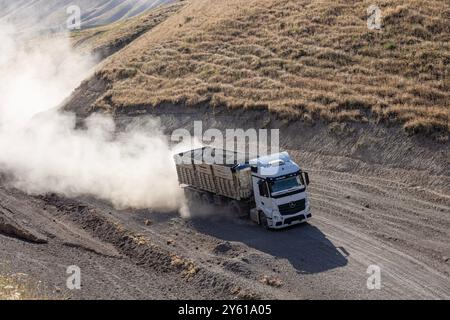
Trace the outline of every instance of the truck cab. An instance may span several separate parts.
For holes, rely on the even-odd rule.
[[[249,161],[253,189],[256,206],[250,213],[251,219],[269,229],[281,229],[289,226],[306,222],[312,217],[310,209],[310,202],[307,193],[307,187],[309,184],[309,177],[307,172],[303,172],[299,166],[291,159],[288,153],[284,152],[254,159]]]

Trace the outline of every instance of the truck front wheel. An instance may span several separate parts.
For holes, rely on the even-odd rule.
[[[260,212],[259,215],[259,224],[265,228],[265,229],[269,230],[268,222],[267,219],[266,215],[262,212]]]

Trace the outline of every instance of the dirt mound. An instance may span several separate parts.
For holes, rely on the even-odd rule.
[[[165,251],[151,243],[141,235],[135,234],[97,213],[95,208],[91,208],[76,201],[63,198],[55,194],[51,194],[45,196],[39,197],[49,205],[56,207],[59,214],[69,218],[83,229],[94,234],[98,238],[105,242],[113,244],[121,253],[133,259],[137,264],[145,266],[159,272],[172,272],[176,271],[171,262],[170,253]]]
[[[234,250],[233,249],[232,245],[228,242],[225,242],[218,245],[214,248],[213,252],[217,254],[225,254],[232,250]]]
[[[136,233],[105,215],[103,211],[89,205],[84,205],[77,201],[61,197],[55,194],[38,197],[48,205],[55,207],[60,218],[69,218],[74,223],[103,241],[112,244],[122,254],[130,259],[137,265],[150,271],[166,275],[171,273],[174,277],[178,277],[188,285],[199,289],[202,293],[209,292],[215,297],[221,298],[239,297],[243,292],[255,298],[261,297],[257,290],[246,288],[245,283],[238,287],[235,281],[222,273],[207,269],[176,251],[171,247],[172,241],[166,246],[155,243],[144,235]]]
[[[43,244],[48,242],[44,236],[40,235],[15,221],[11,218],[8,218],[2,208],[0,206],[0,233],[7,236],[16,238],[21,240],[39,244]]]

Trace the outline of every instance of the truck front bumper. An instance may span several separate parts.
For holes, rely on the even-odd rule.
[[[307,222],[312,218],[312,215],[310,211],[302,213],[296,215],[285,217],[283,217],[281,221],[278,221],[272,220],[272,224],[270,228],[275,229],[282,229],[291,226]]]

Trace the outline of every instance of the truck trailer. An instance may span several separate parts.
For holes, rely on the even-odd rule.
[[[208,147],[203,147],[174,155],[179,182],[189,202],[200,203],[206,205],[226,206],[228,210],[242,217],[246,217],[268,229],[279,229],[306,222],[312,217],[307,189],[309,184],[309,175],[296,164],[286,152],[248,159],[245,155],[235,152]]]

